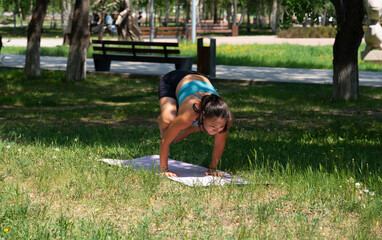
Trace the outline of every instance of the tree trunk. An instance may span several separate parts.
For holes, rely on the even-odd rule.
[[[327,8],[326,5],[323,9],[322,13],[321,24],[320,22],[321,26],[326,26],[328,25],[327,16]]]
[[[31,77],[36,77],[40,76],[40,46],[41,36],[43,25],[44,20],[46,13],[47,8],[50,0],[36,0],[36,4],[32,18],[29,23],[27,33],[28,34],[27,41],[27,45],[25,65],[25,72],[26,76]]]
[[[233,19],[232,23],[235,24],[237,23],[237,0],[234,0],[233,3]]]
[[[61,17],[61,27],[64,32],[65,18],[65,12],[64,14],[65,10],[63,0],[60,0],[61,12],[60,11]]]
[[[170,7],[170,0],[166,0],[165,14],[165,18],[164,23],[165,21],[165,26],[168,26],[169,21],[169,17],[170,11],[171,10]]]
[[[239,20],[237,24],[237,25],[241,26],[243,24],[244,20],[245,12],[245,8],[242,7],[241,10],[241,15]]]
[[[261,1],[263,0],[259,0],[258,7],[257,5],[256,12],[256,17],[257,27],[261,29],[263,27],[262,20],[263,13],[262,10],[264,6],[263,2]]]
[[[19,5],[19,10],[18,10],[20,21],[20,26],[23,27],[23,16],[21,7]]]
[[[90,5],[90,0],[76,0],[74,5],[73,14],[71,34],[69,36],[70,40],[70,44],[68,60],[67,64],[66,79],[67,82],[72,81],[80,81],[86,78],[86,59],[90,42],[90,36],[88,20]]]
[[[196,24],[200,23],[200,15],[199,6],[200,2],[199,0],[195,0],[195,5],[196,5],[195,9],[196,13],[195,12],[196,18]]]
[[[359,83],[358,60],[358,49],[361,43],[363,35],[362,21],[364,16],[363,2],[360,0],[351,0],[347,1],[337,0],[330,0],[334,5],[336,10],[338,30],[333,48],[333,94],[332,96],[333,100],[355,100],[359,98]]]
[[[63,34],[67,33],[66,32],[66,30],[69,24],[71,8],[71,4],[67,1],[69,0],[61,0],[62,8],[61,15],[62,17],[61,22]]]
[[[55,25],[57,25],[55,15],[56,11],[54,2],[56,1],[52,1],[52,15],[51,24],[51,28],[56,29],[57,26]]]
[[[270,25],[273,34],[277,34],[280,30],[280,24],[279,24],[281,16],[280,17],[281,13],[281,0],[272,0],[272,5],[270,17]]]
[[[203,14],[204,4],[204,0],[198,0],[198,2],[197,9],[198,7],[197,16],[197,24],[201,24],[203,19]]]
[[[33,0],[30,0],[30,17],[29,22],[32,18],[33,16],[33,9],[34,11],[33,4]]]
[[[214,14],[213,23],[216,24],[218,23],[218,0],[214,0],[213,11],[214,9]]]
[[[180,7],[178,0],[176,0],[175,5],[176,10],[175,17],[175,26],[178,26],[179,24]]]
[[[247,32],[249,33],[251,30],[250,13],[251,1],[252,0],[247,0]]]
[[[17,16],[16,18],[17,12],[15,11],[13,11],[13,18],[14,22],[13,20],[14,24],[14,31],[16,31],[17,23],[16,22]]]

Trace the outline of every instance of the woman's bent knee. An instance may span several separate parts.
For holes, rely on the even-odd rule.
[[[165,128],[167,128],[175,119],[177,117],[172,114],[170,114],[162,113],[160,117],[161,121]]]

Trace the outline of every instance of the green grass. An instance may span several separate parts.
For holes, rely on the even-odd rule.
[[[306,46],[285,44],[265,45],[256,44],[244,45],[229,45],[225,44],[217,46],[216,65],[223,65],[247,66],[260,67],[279,67],[292,68],[315,69],[332,69],[333,53],[332,46]],[[69,50],[68,46],[59,46],[55,47],[41,47],[41,55],[46,56],[60,56],[67,57]],[[197,48],[195,44],[185,42],[181,42],[180,47],[181,55],[194,57],[196,62]],[[382,64],[371,63],[359,60],[359,71],[382,71]],[[1,53],[16,54],[25,54],[27,48],[23,47],[4,47]],[[93,49],[89,47],[88,58],[92,58]],[[365,47],[363,43],[359,49],[359,54]]]
[[[157,97],[157,78],[130,78],[120,75],[88,75],[86,81],[78,83],[63,83],[65,72],[44,71],[39,79],[27,79],[21,70],[0,69],[0,207],[0,239],[172,239],[176,238],[229,239],[356,239],[381,239],[382,209],[382,142],[382,88],[361,87],[361,101],[335,104],[330,101],[331,87],[326,85],[273,84],[251,85],[220,82],[214,84],[223,98],[227,101],[235,117],[235,122],[229,133],[226,148],[219,168],[242,176],[254,184],[244,186],[204,187],[191,188],[171,181],[150,171],[137,171],[108,165],[97,161],[101,158],[129,159],[158,153],[159,131],[155,120],[159,112]],[[205,134],[196,133],[183,142],[171,146],[170,158],[207,166],[210,160],[213,138]],[[264,182],[275,183],[268,186]]]
[[[0,35],[4,38],[26,38],[27,36],[27,30],[28,22],[24,22],[24,26],[22,27],[19,26],[15,28],[13,26],[13,22],[9,22],[7,27],[0,27]],[[42,33],[42,38],[63,38],[63,32],[61,28],[53,28],[47,27],[45,26]],[[59,26],[62,23],[58,22],[57,22]],[[18,26],[20,23],[18,20],[17,22]],[[50,22],[46,23],[44,24],[50,24]]]

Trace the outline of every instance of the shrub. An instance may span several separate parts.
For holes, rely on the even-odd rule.
[[[283,38],[334,38],[336,34],[336,28],[334,27],[293,27],[288,29],[284,30],[277,34],[278,37]]]

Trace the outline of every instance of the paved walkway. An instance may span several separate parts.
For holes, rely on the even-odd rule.
[[[308,46],[308,45],[312,46],[334,45],[334,38],[279,38],[275,36],[244,36],[230,37],[218,36],[214,37],[217,45],[226,44],[255,44],[253,43],[262,44],[295,44]],[[4,46],[27,46],[27,40],[22,38],[15,38],[11,39],[4,37],[3,42]],[[60,45],[62,45],[63,41],[61,38],[57,39],[53,38],[44,38],[41,42],[41,46],[46,47],[54,47]],[[177,39],[173,38],[158,38],[153,41],[166,42],[177,42]],[[146,37],[144,41],[149,41]],[[204,39],[207,41],[207,38]]]
[[[264,82],[291,82],[304,83],[327,84],[332,84],[332,78],[333,74],[332,70],[304,69],[273,68],[261,67],[246,67],[238,66],[216,65],[216,79],[230,80],[235,81],[239,80],[243,81]],[[112,62],[111,68],[111,72],[143,75],[160,76],[165,74],[170,71],[174,70],[174,64],[149,63],[131,62]],[[217,38],[217,44],[232,42],[243,44],[248,43],[261,43],[265,40],[264,44],[273,42],[284,41],[288,39],[281,39],[271,36],[263,37],[221,37]],[[61,57],[50,57],[42,56],[40,60],[41,69],[51,69],[66,70],[66,66],[67,58]],[[382,73],[378,72],[359,72],[360,86],[373,86],[382,87]],[[25,55],[18,55],[0,54],[4,57],[1,65],[7,67],[24,68],[25,62]],[[54,46],[63,44],[61,39],[54,39],[48,40],[44,39],[41,44],[43,46]],[[15,45],[26,46],[26,39],[17,39],[18,43],[16,45],[16,39],[3,41],[5,46]],[[333,44],[333,39],[315,39],[316,43],[309,41],[313,45],[318,45]],[[87,59],[87,71],[94,72],[94,68],[93,59]],[[300,41],[306,42],[308,40],[295,39],[293,41],[289,38],[290,44],[299,44]],[[193,70],[197,69],[196,64],[193,64]]]

